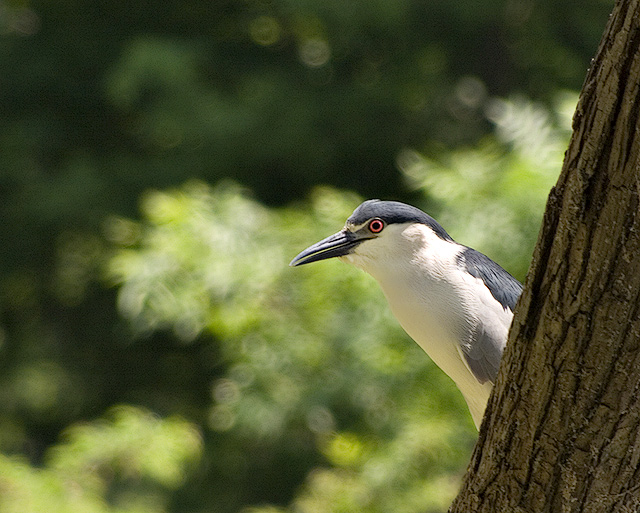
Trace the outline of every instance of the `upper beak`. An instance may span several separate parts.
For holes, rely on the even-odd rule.
[[[343,230],[314,244],[301,252],[288,264],[293,267],[317,261],[349,254],[353,248],[366,239],[355,233],[345,230]]]

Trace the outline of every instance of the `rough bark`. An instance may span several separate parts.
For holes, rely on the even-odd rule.
[[[640,511],[640,218],[639,206],[640,90],[640,0],[618,0],[584,85],[573,123],[574,132],[558,182],[550,195],[533,261],[516,313],[499,376],[462,489],[451,507],[450,513],[493,512],[578,512],[591,513]]]

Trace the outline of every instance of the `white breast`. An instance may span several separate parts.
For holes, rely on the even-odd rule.
[[[482,298],[470,297],[468,284],[463,281],[471,278],[458,268],[457,258],[464,247],[450,241],[445,241],[436,236],[428,227],[418,224],[390,225],[384,229],[392,232],[378,239],[363,243],[354,253],[342,258],[372,275],[379,283],[395,316],[405,330],[443,371],[452,378],[464,396],[476,426],[480,424],[492,386],[490,382],[479,383],[470,370],[461,352],[461,341],[470,341],[475,323],[480,322],[474,311]],[[508,317],[504,335],[505,340],[510,321]]]

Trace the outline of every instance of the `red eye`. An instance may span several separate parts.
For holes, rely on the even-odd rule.
[[[371,232],[376,234],[381,232],[385,226],[383,221],[377,218],[370,221],[368,227]]]

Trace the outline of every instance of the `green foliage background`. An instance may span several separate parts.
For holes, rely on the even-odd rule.
[[[286,264],[299,250],[340,228],[351,211],[366,197],[401,199],[429,211],[461,242],[483,250],[522,280],[526,273],[547,194],[558,173],[578,91],[612,4],[602,0],[486,0],[482,2],[427,0],[278,0],[154,1],[0,0],[0,512],[147,512],[296,513],[445,511],[464,472],[476,434],[458,391],[396,324],[372,278],[336,261],[291,270]]]

